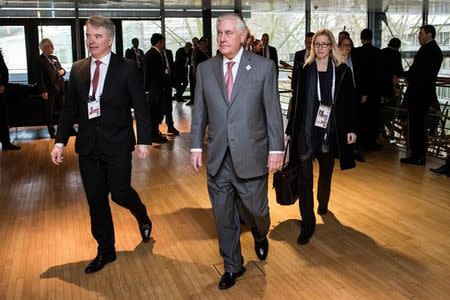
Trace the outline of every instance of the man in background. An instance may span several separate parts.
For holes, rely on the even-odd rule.
[[[139,39],[133,37],[132,42],[132,47],[126,50],[125,55],[126,58],[136,61],[138,67],[141,72],[143,69],[143,64],[144,54],[143,50],[139,48]]]

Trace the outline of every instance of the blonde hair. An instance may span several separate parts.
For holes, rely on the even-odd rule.
[[[312,39],[312,44],[311,48],[310,53],[305,63],[305,65],[311,64],[311,63],[315,61],[316,57],[316,49],[314,44],[315,44],[316,39],[320,36],[326,36],[328,39],[331,45],[330,46],[330,56],[333,60],[336,65],[337,66],[338,66],[343,63],[344,63],[344,58],[341,52],[331,31],[327,29],[319,29],[314,35]]]

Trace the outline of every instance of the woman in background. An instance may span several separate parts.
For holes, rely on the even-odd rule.
[[[314,211],[313,182],[313,160],[317,159],[319,163],[319,174],[317,198],[319,203],[318,214],[323,215],[327,213],[331,187],[331,182],[335,158],[340,158],[340,166],[342,170],[355,167],[352,145],[356,142],[355,125],[355,94],[351,68],[347,66],[331,32],[326,29],[321,29],[313,36],[310,54],[300,72],[298,79],[298,91],[293,101],[286,132],[291,144],[290,151],[290,158],[298,160],[299,168],[300,213],[302,220],[301,231],[296,243],[303,245],[308,243],[314,232],[316,221]]]

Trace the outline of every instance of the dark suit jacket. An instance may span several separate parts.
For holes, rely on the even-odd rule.
[[[393,89],[392,76],[395,75],[399,77],[403,75],[403,69],[401,57],[401,53],[397,50],[388,47],[381,50],[381,63],[382,67],[381,74],[381,83],[382,95],[390,97],[393,93]]]
[[[158,50],[152,47],[145,54],[145,72],[144,70],[145,78],[145,91],[149,91],[153,97],[160,97],[166,85],[165,72],[165,66],[161,55]]]
[[[94,119],[88,120],[88,96],[91,80],[90,73],[91,57],[73,63],[66,96],[63,105],[57,133],[56,142],[66,144],[70,136],[70,132],[75,122],[79,124],[75,147],[76,152],[83,155],[90,154],[97,142],[106,154],[115,155],[124,151],[132,151],[136,142],[133,126],[133,120],[130,108],[134,108],[137,128],[137,144],[151,145],[151,129],[149,108],[146,104],[141,75],[135,63],[129,60],[112,53],[106,76],[100,101],[101,111],[101,116]],[[79,119],[75,119],[78,111]]]
[[[130,48],[126,50],[125,55],[126,58],[133,60],[137,62],[137,59],[136,54],[133,48]],[[144,53],[142,49],[138,49],[138,51],[140,55],[140,66],[141,70],[143,68],[144,60]]]
[[[374,47],[371,43],[367,43],[362,46],[352,49],[352,60],[357,94],[360,96],[377,96],[381,95],[380,85],[381,63],[381,49]]]
[[[170,82],[172,83],[175,77],[174,69],[174,65],[173,52],[169,49],[165,49],[166,54],[169,65],[170,75]]]
[[[38,86],[41,93],[46,92],[53,94],[58,93],[64,94],[64,90],[65,86],[63,77],[58,76],[58,71],[62,69],[61,65],[57,57],[53,55],[49,55],[49,59],[43,54],[41,54],[39,58],[39,75]],[[53,63],[48,60],[50,59]]]
[[[278,56],[276,48],[269,45],[268,44],[269,51],[269,55],[271,60],[274,61],[277,72],[278,72],[279,67]],[[261,49],[261,53],[257,53],[260,55],[263,55],[263,49]]]
[[[293,65],[292,75],[291,84],[291,88],[293,92],[292,95],[295,95],[298,80],[298,76],[300,71],[303,67],[305,62],[305,58],[306,48],[302,50],[298,51],[295,53]]]
[[[8,69],[4,61],[4,59],[2,54],[0,51],[0,85],[2,85],[6,87],[9,81],[9,74]]]
[[[440,69],[443,58],[442,51],[435,41],[433,40],[421,47],[415,56],[412,64],[407,73],[408,89],[407,88],[408,100],[408,105],[419,106],[425,105],[426,107],[430,106],[432,102],[436,100],[436,79]]]
[[[177,50],[175,55],[174,70],[173,69],[174,74],[174,78],[177,80],[181,80],[187,78],[189,62],[190,61],[189,57],[189,53],[186,53],[185,48],[186,47],[182,47]]]

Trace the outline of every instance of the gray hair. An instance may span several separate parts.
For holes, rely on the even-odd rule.
[[[235,19],[237,22],[237,26],[236,26],[239,32],[247,31],[248,30],[245,22],[240,15],[239,15],[235,13],[226,13],[228,14],[224,14],[218,17],[216,21],[216,29],[222,21],[226,19]]]
[[[51,40],[48,38],[44,38],[44,40],[43,38],[39,44],[39,47],[42,52],[43,50],[43,48],[48,44],[53,44]]]
[[[101,16],[91,16],[86,22],[86,27],[88,24],[96,28],[102,27],[105,28],[109,37],[114,38],[115,34],[115,27],[112,21],[108,18]]]

